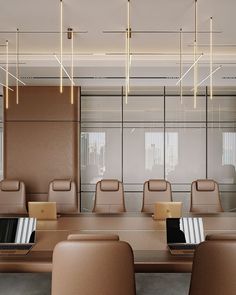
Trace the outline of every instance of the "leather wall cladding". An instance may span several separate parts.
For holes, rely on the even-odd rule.
[[[39,86],[28,87],[26,86],[19,89],[19,93],[20,101],[18,106],[15,102],[15,92],[9,92],[9,109],[5,110],[4,133],[4,174],[5,178],[22,180],[26,184],[27,200],[31,200],[38,201],[42,200],[42,195],[48,194],[49,182],[55,179],[73,179],[79,189],[79,141],[80,137],[79,108],[79,104],[78,87],[75,87],[74,92],[75,104],[70,104],[70,87],[63,87],[63,94],[59,94],[59,87],[47,87]]]

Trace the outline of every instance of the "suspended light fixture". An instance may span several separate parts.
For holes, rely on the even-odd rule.
[[[73,82],[74,76],[74,33],[72,28],[71,31],[71,104],[75,103],[74,102],[74,80]]]
[[[180,78],[176,83],[176,86],[181,82],[190,71],[199,61],[202,57],[203,55],[203,53],[201,53],[201,54],[189,68]]]
[[[213,19],[211,16],[210,21],[210,98],[212,101],[213,97],[213,78],[211,73],[213,72]]]
[[[197,76],[198,76],[197,62],[194,66],[194,108],[196,108],[197,104],[197,87],[198,80]],[[195,0],[195,28],[194,49],[194,62],[196,61],[197,51],[197,0]]]
[[[16,78],[17,76],[16,83],[16,104],[19,104],[19,80],[18,82],[19,76],[19,30],[17,27],[16,38]]]
[[[221,64],[220,66],[219,66],[214,70],[205,78],[200,82],[196,85],[198,86],[202,85],[209,77],[211,79],[214,74],[223,67],[222,66]],[[195,88],[191,89],[194,90],[194,89]]]
[[[63,91],[63,65],[62,67],[63,63],[63,4],[62,0],[60,0],[60,93],[64,92]]]
[[[6,40],[6,84],[5,82],[6,86],[6,90],[5,88],[6,94],[6,109],[8,109],[9,105],[9,86],[8,88],[9,84],[9,77],[8,73],[9,69],[9,54],[8,49],[9,51],[8,44],[8,40]]]
[[[130,55],[130,40],[131,36],[130,19],[130,0],[128,0],[127,5],[127,21],[126,38],[126,84],[125,91],[126,105],[128,102],[128,96],[130,89],[130,62],[131,64]]]
[[[180,30],[180,77],[182,77],[182,27]],[[182,83],[182,79],[180,82],[180,101],[182,105],[183,102],[183,94]]]

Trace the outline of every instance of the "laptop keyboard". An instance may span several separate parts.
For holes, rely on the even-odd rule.
[[[169,248],[172,250],[182,250],[182,249],[186,250],[190,250],[194,249],[195,250],[198,245],[198,244],[184,244],[179,245],[169,245]]]
[[[33,246],[29,245],[0,245],[0,250],[27,250],[31,248]]]

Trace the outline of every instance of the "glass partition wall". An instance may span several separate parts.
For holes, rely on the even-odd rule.
[[[86,213],[92,210],[94,201],[96,182],[105,178],[113,178],[121,180],[124,184],[126,207],[127,211],[141,211],[143,184],[146,180],[157,178],[171,181],[173,193],[173,201],[183,201],[185,211],[189,211],[191,184],[195,179],[214,178],[220,185],[222,203],[225,210],[231,210],[236,207],[235,167],[236,163],[236,97],[232,95],[216,94],[212,101],[208,95],[207,88],[200,89],[197,99],[197,108],[193,108],[193,96],[190,89],[185,89],[182,102],[177,89],[162,87],[152,90],[140,88],[131,92],[127,102],[122,88],[117,87],[113,89],[97,90],[82,89],[81,102],[81,210]]]

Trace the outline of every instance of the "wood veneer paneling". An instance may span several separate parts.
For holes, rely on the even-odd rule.
[[[9,91],[9,109],[5,111],[5,121],[79,121],[79,114],[80,116],[79,108],[80,106],[78,96],[78,87],[74,87],[74,102],[73,106],[70,102],[70,87],[63,87],[63,92],[64,93],[60,94],[59,87],[51,86],[26,86],[22,87],[19,87],[19,105],[16,104],[16,91],[15,87],[11,87],[15,92]]]
[[[23,180],[26,186],[27,200],[39,201],[45,198],[48,192],[49,182],[55,179],[71,179],[76,181],[78,191],[80,186],[79,165],[79,142],[80,136],[79,132],[80,128],[79,117],[79,102],[80,100],[78,95],[79,89],[75,87],[75,103],[71,106],[70,99],[70,87],[63,87],[63,94],[59,94],[59,87],[45,87],[44,86],[20,87],[20,103],[16,106],[15,97],[15,92],[9,93],[9,109],[5,110],[4,123],[4,178]]]

